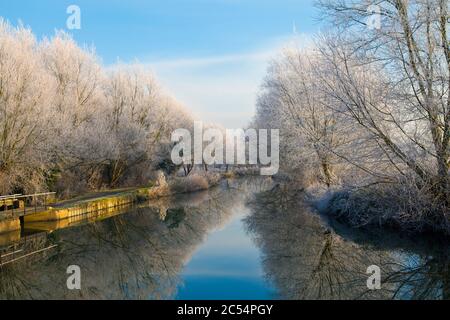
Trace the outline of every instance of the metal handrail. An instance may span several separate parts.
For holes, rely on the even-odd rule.
[[[47,195],[56,194],[56,192],[49,192],[45,193],[40,193],[24,195],[20,194],[5,196],[0,196],[0,200],[17,199],[27,198],[30,197],[43,196]]]
[[[3,206],[6,206],[6,201],[11,200],[15,200],[27,198],[31,198],[34,203],[34,211],[36,212],[38,207],[37,206],[37,200],[36,198],[40,196],[44,196],[44,200],[43,198],[44,203],[44,207],[47,207],[47,196],[50,195],[56,194],[56,192],[48,192],[44,193],[38,193],[26,195],[16,194],[15,195],[3,196],[0,199],[0,206],[3,202]],[[18,208],[14,208],[14,204],[13,204],[11,209],[11,213],[13,217],[14,216],[14,212],[17,211],[22,210]],[[26,206],[24,202],[23,209],[23,213],[25,216],[26,210]],[[7,212],[7,206],[6,208],[5,212],[6,210]]]
[[[13,199],[18,196],[20,196],[23,194],[14,194],[12,195],[4,196],[0,196],[0,200],[7,199]]]

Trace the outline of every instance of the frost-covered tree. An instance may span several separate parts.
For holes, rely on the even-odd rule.
[[[57,32],[54,37],[37,42],[31,31],[21,26],[16,28],[1,20],[0,27],[0,193],[5,194],[12,191],[32,192],[47,189],[56,190],[66,196],[90,189],[123,185],[136,185],[145,184],[159,163],[167,159],[171,147],[170,134],[176,128],[191,126],[191,117],[186,109],[160,87],[153,74],[140,65],[103,67],[94,50],[81,48],[68,34]]]
[[[450,128],[450,55],[448,29],[448,0],[385,0],[376,2],[376,7],[370,6],[371,2],[360,0],[320,0],[319,3],[325,15],[337,30],[333,40],[328,40],[324,43],[322,52],[329,59],[333,76],[339,79],[339,85],[332,90],[336,99],[357,122],[371,134],[386,158],[401,176],[413,174],[419,185],[429,185],[436,201],[449,203]],[[372,23],[374,18],[379,20],[379,26]]]
[[[45,145],[44,140],[47,136],[46,127],[43,117],[49,97],[47,88],[48,78],[42,67],[37,50],[36,40],[31,31],[21,26],[14,28],[0,19],[0,195],[13,191],[20,192],[32,190],[43,183],[46,168],[45,164],[46,156],[42,151]]]
[[[318,50],[314,48],[300,49],[293,47],[288,47],[277,57],[271,63],[260,94],[258,100],[255,125],[261,128],[277,128],[281,129],[282,156],[285,168],[314,172],[320,172],[320,178],[328,187],[337,180],[335,167],[338,163],[335,153],[348,142],[351,133],[346,126],[347,122],[340,114],[328,107],[329,97],[322,87],[321,77],[318,72],[324,72],[324,62]]]

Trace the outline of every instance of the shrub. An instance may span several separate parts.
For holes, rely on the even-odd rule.
[[[380,185],[336,192],[331,195],[324,210],[333,216],[355,227],[362,227],[372,225],[385,226],[398,228],[408,233],[438,232],[446,235],[450,235],[450,224],[448,208],[435,198],[432,187],[428,185],[419,187],[415,184],[403,181],[397,184]]]
[[[209,185],[208,181],[206,177],[198,174],[192,174],[188,176],[181,178],[177,177],[169,182],[169,186],[171,193],[185,193],[198,191],[208,189]]]

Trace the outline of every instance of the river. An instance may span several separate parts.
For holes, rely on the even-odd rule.
[[[157,200],[109,213],[103,218],[60,224],[42,224],[23,230],[20,239],[3,246],[3,252],[8,249],[15,258],[0,266],[0,299],[6,299],[429,299],[450,298],[449,246],[444,240],[421,238],[412,239],[393,232],[371,232],[354,230],[317,214],[309,205],[305,194],[276,185],[269,178],[246,178],[226,181],[218,187],[202,192]],[[68,277],[67,266],[78,266],[81,273],[81,290],[69,290],[66,284]],[[368,266],[379,266],[381,276],[381,290],[370,290],[367,286]]]

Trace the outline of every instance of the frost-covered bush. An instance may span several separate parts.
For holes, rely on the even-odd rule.
[[[205,190],[209,188],[208,180],[205,176],[194,173],[186,177],[178,177],[174,178],[169,182],[169,186],[171,193],[175,194],[182,193],[194,192],[196,191]]]
[[[195,172],[185,177],[176,177],[172,178],[169,182],[169,186],[170,192],[174,194],[181,193],[186,193],[198,191],[205,190],[218,184],[221,179],[221,175],[217,173],[203,172]]]
[[[380,226],[386,226],[400,229],[408,233],[437,232],[450,235],[450,210],[437,199],[436,199],[432,190],[433,186],[429,185],[425,185],[420,188],[406,181],[403,183],[371,186],[369,187],[335,192],[327,199],[327,203],[322,207],[322,211],[330,214],[338,219],[355,227]]]

